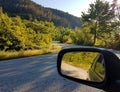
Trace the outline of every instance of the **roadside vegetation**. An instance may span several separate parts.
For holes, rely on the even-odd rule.
[[[45,48],[38,50],[28,50],[14,51],[0,51],[0,60],[4,60],[11,59],[20,58],[33,56],[46,54],[51,53],[59,52],[61,50],[61,46],[55,45],[53,45],[49,48]]]
[[[67,64],[71,65],[78,68],[86,70],[88,73],[90,71],[91,67],[93,68],[94,66],[94,70],[98,73],[101,75],[100,76],[104,78],[105,74],[105,69],[102,63],[98,62],[97,63],[96,60],[98,61],[98,60],[100,53],[96,52],[71,52],[64,54],[64,55],[62,59],[62,63],[63,62]],[[65,64],[61,64],[63,65]],[[61,66],[63,67],[65,66]]]
[[[101,0],[96,0],[94,3],[90,4],[87,12],[82,12],[82,18],[81,16],[82,26],[79,28],[74,29],[74,31],[69,30],[62,32],[61,30],[61,35],[59,40],[62,42],[71,43],[79,45],[80,45],[97,46],[102,47],[114,49],[120,49],[120,13],[116,13],[120,11],[119,9],[117,10],[113,8],[111,4],[109,4],[109,2]]]
[[[94,61],[98,54],[99,56],[99,53],[95,52],[97,53],[93,52],[70,52],[68,53],[67,53],[63,56],[62,61],[66,63],[74,66],[79,67],[86,70],[89,70]]]
[[[46,22],[41,21],[33,20],[35,21],[23,20],[18,16],[14,17],[9,17],[5,12],[4,14],[1,7],[0,9],[0,60],[14,58],[16,58],[30,56],[43,54],[55,52],[59,52],[61,48],[61,47],[52,43],[53,39],[53,30],[57,29],[56,28],[55,25],[51,22],[44,21]]]
[[[17,15],[13,17],[8,16],[8,14],[2,11],[2,8],[0,8],[0,53],[4,55],[3,53],[21,52],[33,51],[37,52],[37,50],[44,51],[44,49],[48,49],[48,53],[49,51],[50,46],[51,47],[53,43],[51,42],[55,41],[59,41],[62,43],[74,44],[88,46],[96,46],[114,49],[120,49],[120,15],[118,14],[116,14],[116,12],[107,1],[100,0],[96,0],[94,3],[90,4],[90,5],[87,12],[83,12],[81,17],[82,25],[79,29],[79,27],[72,29],[68,27],[59,26],[55,26],[55,24],[51,21],[41,21],[37,20],[37,18],[33,20],[26,20]]]

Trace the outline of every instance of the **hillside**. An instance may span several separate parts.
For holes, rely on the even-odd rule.
[[[13,16],[19,15],[20,16],[24,19],[27,19],[32,20],[36,19],[40,21],[40,20],[45,21],[50,21],[54,22],[55,25],[58,26],[70,27],[71,28],[80,27],[81,25],[80,18],[74,16],[59,10],[48,8],[42,7],[44,6],[39,5],[34,2],[30,0],[0,0],[0,5],[3,9],[3,11],[8,13],[8,15]]]

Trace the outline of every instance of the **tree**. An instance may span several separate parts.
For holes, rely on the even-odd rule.
[[[91,33],[94,35],[93,39],[93,43],[95,46],[96,40],[97,39],[103,39],[106,35],[104,34],[110,34],[111,31],[113,31],[111,27],[112,27],[112,20],[115,16],[114,13],[115,12],[111,10],[111,6],[110,5],[107,1],[97,0],[93,3],[91,4],[90,5],[90,6],[87,12],[85,13],[84,11],[82,14],[82,18],[83,26],[87,24],[90,28]]]
[[[0,48],[1,46],[0,50],[8,50],[9,48],[9,50],[13,49],[17,49],[16,50],[21,48],[20,44],[21,42],[19,37],[17,36],[16,32],[17,31],[13,29],[13,24],[14,26],[12,19],[11,18],[7,16],[8,15],[1,12],[0,19]]]
[[[21,18],[29,20],[33,20],[36,19],[40,21],[50,21],[54,22],[55,25],[58,26],[70,27],[71,28],[79,27],[81,26],[81,22],[80,20],[79,22],[80,18],[76,17],[62,11],[54,9],[48,8],[42,7],[44,6],[39,5],[34,2],[32,1],[34,0],[0,0],[0,6],[3,7],[3,11],[8,13],[10,17],[11,16],[15,16],[17,15],[21,16]]]

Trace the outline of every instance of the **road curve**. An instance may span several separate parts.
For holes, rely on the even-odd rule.
[[[104,92],[104,91],[94,88],[90,87],[65,79],[58,74],[57,72],[56,63],[57,57],[57,53],[53,53],[55,54],[49,54],[38,56],[29,57],[25,58],[16,59],[8,60],[1,62],[0,63],[0,92]]]
[[[75,66],[68,64],[63,61],[62,60],[61,69],[62,74],[76,78],[85,80],[89,79],[88,75],[89,77],[88,71],[84,69],[79,67],[79,68]]]

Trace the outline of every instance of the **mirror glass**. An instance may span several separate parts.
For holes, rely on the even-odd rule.
[[[105,78],[105,68],[104,59],[103,55],[97,52],[69,52],[65,53],[62,59],[61,68],[61,73],[64,75],[72,77],[79,79],[90,81],[97,82],[102,82]]]

